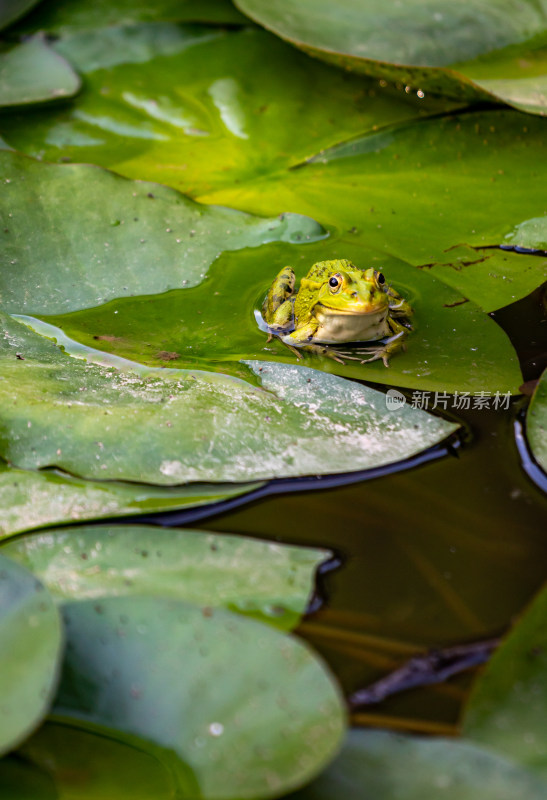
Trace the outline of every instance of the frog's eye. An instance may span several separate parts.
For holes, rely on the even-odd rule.
[[[386,281],[385,276],[381,273],[377,273],[376,277],[377,283],[381,286],[383,286],[384,285]]]
[[[342,277],[338,274],[331,276],[328,282],[330,288],[333,292],[337,291],[340,287],[342,283]]]

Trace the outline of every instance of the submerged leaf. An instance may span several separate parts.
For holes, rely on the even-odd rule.
[[[0,755],[12,749],[35,729],[48,711],[57,682],[59,661],[62,654],[62,635],[59,614],[49,593],[38,579],[25,569],[8,558],[0,555],[0,680],[2,697],[0,705]]]
[[[189,771],[186,784],[188,793],[181,792],[181,787],[175,787],[175,781],[171,772],[154,753],[146,751],[141,747],[93,732],[58,723],[47,722],[19,748],[17,766],[0,760],[0,788],[8,787],[13,793],[0,796],[10,800],[171,800],[198,796],[198,790]],[[179,782],[185,776],[179,770]]]
[[[276,797],[309,781],[335,755],[344,732],[345,712],[338,688],[322,663],[305,645],[261,623],[218,609],[206,609],[162,599],[110,597],[98,601],[82,601],[64,606],[68,640],[63,676],[54,711],[62,720],[120,737],[128,736],[154,755],[161,748],[163,759],[176,770],[182,766],[194,774],[203,797],[217,800]]]
[[[233,535],[140,526],[102,526],[52,531],[24,536],[2,547],[1,552],[30,570],[41,580],[58,601],[126,595],[162,596],[210,607],[223,607],[256,617],[277,627],[288,630],[295,627],[305,612],[313,592],[315,571],[320,564],[332,556],[331,551],[277,544]]]
[[[56,790],[55,784],[45,770],[16,756],[0,758],[0,797],[10,800],[59,800],[59,795]]]
[[[347,472],[396,463],[442,441],[459,426],[405,405],[394,412],[387,410],[384,393],[329,375],[302,367],[256,361],[247,363],[252,377],[262,382],[262,388],[226,375],[185,370],[165,372],[121,372],[66,355],[53,343],[1,312],[0,356],[1,456],[15,466],[27,469],[54,465],[87,478],[131,480],[171,485],[192,481],[242,481],[302,475]]]

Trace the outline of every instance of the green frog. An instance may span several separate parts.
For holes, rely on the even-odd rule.
[[[405,348],[405,341],[412,328],[410,321],[412,310],[409,304],[387,283],[384,274],[372,268],[362,270],[345,258],[315,263],[294,294],[295,274],[291,267],[284,267],[278,274],[270,288],[262,306],[262,316],[268,327],[270,341],[275,334],[300,358],[297,348],[329,356],[342,363],[346,358],[364,363],[381,359],[387,368],[391,356]],[[365,358],[348,355],[324,345],[377,340],[377,345],[360,349],[360,353],[369,356]]]

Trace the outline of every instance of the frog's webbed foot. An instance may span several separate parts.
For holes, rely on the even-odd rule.
[[[382,359],[385,367],[389,367],[389,359],[396,353],[406,349],[405,344],[409,331],[398,323],[397,327],[400,328],[394,335],[376,345],[362,349],[358,352],[367,354],[371,357],[360,360],[362,364]]]

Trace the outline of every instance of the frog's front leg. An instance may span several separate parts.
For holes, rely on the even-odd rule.
[[[292,268],[287,266],[280,271],[274,280],[262,305],[262,316],[267,325],[272,328],[281,330],[286,329],[292,325],[294,300],[293,296],[295,281],[295,274]]]
[[[390,287],[387,292],[389,299],[389,311],[390,317],[405,318],[409,319],[413,315],[413,310],[409,303],[400,296],[395,290]]]

